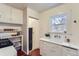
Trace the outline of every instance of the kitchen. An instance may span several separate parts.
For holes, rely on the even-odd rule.
[[[4,3],[0,4],[0,39],[3,39],[8,38],[12,43],[13,41],[13,46],[16,50],[14,55],[16,56],[18,50],[22,51],[24,53],[23,55],[19,55],[19,56],[23,56],[30,55],[28,54],[37,49],[41,50],[40,51],[40,53],[38,53],[42,56],[79,56],[79,39],[78,41],[79,35],[78,36],[79,28],[79,20],[78,19],[79,15],[79,11],[78,13],[79,7],[78,9],[79,4],[77,3],[54,3],[56,4],[52,3],[35,3],[37,4],[29,3],[22,3],[24,4],[20,3],[19,4],[17,3],[9,3],[3,4]],[[2,51],[3,55],[4,55],[5,51],[4,54]],[[11,49],[10,51],[12,51]],[[11,55],[10,53],[9,55]]]
[[[79,39],[78,41],[79,35],[78,36],[79,30],[79,26],[77,25],[79,25],[78,21],[79,23],[78,17],[78,13],[79,15],[78,10],[79,10],[78,7],[79,4],[78,3],[74,3],[70,4],[66,3],[68,4],[63,4],[54,8],[52,8],[46,11],[41,13],[40,16],[40,24],[41,22],[40,26],[40,28],[41,26],[40,31],[42,27],[42,31],[39,32],[41,32],[40,35],[41,39],[40,37],[40,51],[41,55],[48,56],[78,56],[79,54]]]

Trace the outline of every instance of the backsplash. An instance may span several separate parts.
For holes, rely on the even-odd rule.
[[[48,33],[50,34],[46,36],[45,34],[45,38],[46,38],[53,41],[61,42],[70,43],[72,41],[71,38],[72,35],[70,34],[66,34],[68,33],[64,34],[66,33]],[[49,35],[50,35],[50,36],[49,37]]]
[[[21,26],[13,25],[1,25],[0,23],[0,39],[9,37],[14,36],[20,34],[17,32],[21,32],[22,31]]]
[[[21,27],[17,27],[7,26],[0,26],[0,30],[8,30],[6,29],[10,30],[17,29],[17,31],[21,31]]]
[[[65,39],[65,35],[58,33],[54,33],[50,34],[52,40],[59,42],[63,42]]]

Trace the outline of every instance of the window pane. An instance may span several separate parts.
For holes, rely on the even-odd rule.
[[[60,14],[62,15],[57,15],[52,17],[52,22],[51,20],[52,24],[52,31],[55,32],[61,32],[59,31],[63,32],[66,28],[66,24],[67,18],[66,14]]]

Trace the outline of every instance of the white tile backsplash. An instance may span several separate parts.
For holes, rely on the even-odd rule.
[[[11,37],[11,33],[0,33],[0,39]]]
[[[65,35],[58,33],[52,33],[54,34],[50,34],[51,38],[51,40],[59,42],[64,42],[65,38]]]

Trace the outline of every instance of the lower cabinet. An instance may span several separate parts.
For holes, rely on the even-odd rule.
[[[63,56],[78,56],[78,50],[67,47],[63,47]]]
[[[49,43],[50,42],[40,41],[40,54],[46,56],[61,56],[62,54],[62,47],[55,44]]]
[[[40,54],[43,56],[78,56],[78,50],[76,49],[71,48],[64,46],[59,45],[52,43],[44,41],[41,40],[40,43]]]

